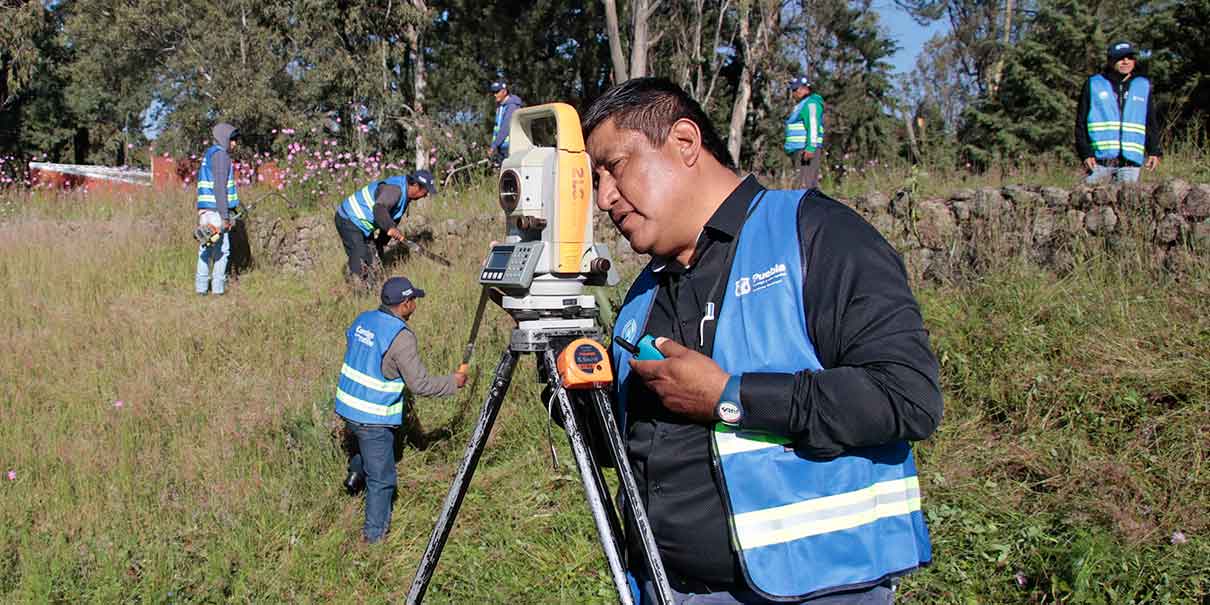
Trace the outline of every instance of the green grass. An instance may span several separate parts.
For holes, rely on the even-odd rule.
[[[404,453],[392,532],[382,547],[359,544],[362,504],[338,489],[345,460],[332,434],[331,398],[348,321],[376,303],[374,295],[348,291],[339,275],[344,256],[333,233],[315,270],[300,278],[261,267],[240,277],[227,297],[199,299],[190,292],[195,251],[189,195],[184,194],[94,199],[72,196],[0,197],[0,394],[0,472],[15,470],[16,481],[0,480],[0,602],[29,602],[396,602],[405,595],[512,324],[498,308],[489,309],[476,356],[477,379],[455,397],[415,403],[425,428],[449,427],[453,438]],[[938,434],[917,448],[933,538],[936,564],[904,581],[900,603],[1205,603],[1210,591],[1210,269],[1203,257],[1178,279],[1157,274],[1143,264],[1083,251],[1073,271],[1061,277],[1006,260],[975,281],[916,287],[942,364],[947,411]],[[511,391],[428,593],[429,603],[611,603],[612,589],[564,438],[554,430],[560,465],[552,469],[532,357],[519,364]],[[478,293],[473,276],[496,227],[433,243],[434,251],[454,260],[452,271],[416,257],[391,268],[429,291],[413,321],[429,370],[443,373],[457,364]],[[493,212],[493,181],[451,187],[415,208],[432,222]],[[311,200],[305,206],[329,216],[329,205]],[[1178,530],[1188,543],[1171,544]]]

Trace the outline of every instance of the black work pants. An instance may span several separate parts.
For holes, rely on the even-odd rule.
[[[374,264],[374,257],[375,251],[380,260],[383,256],[385,244],[388,237],[384,236],[374,239],[366,235],[350,220],[342,216],[337,212],[334,217],[335,225],[348,259],[347,264],[348,275],[352,278],[368,279],[371,268]]]

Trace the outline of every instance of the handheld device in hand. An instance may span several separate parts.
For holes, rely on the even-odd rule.
[[[665,359],[664,355],[660,352],[655,343],[655,338],[649,334],[643,336],[636,345],[620,337],[613,339],[620,347],[634,355],[637,360],[644,361]]]

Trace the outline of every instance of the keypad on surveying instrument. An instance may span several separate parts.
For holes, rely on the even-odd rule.
[[[519,244],[497,246],[493,248],[487,263],[481,272],[480,283],[527,287],[532,276],[526,274],[533,271],[536,252],[539,248],[532,245]]]

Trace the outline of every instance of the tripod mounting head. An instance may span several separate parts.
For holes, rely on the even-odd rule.
[[[594,324],[576,320],[595,321],[597,311],[594,297],[582,294],[584,285],[616,285],[618,279],[606,246],[593,241],[593,196],[591,162],[586,151],[578,114],[574,108],[562,102],[516,110],[510,122],[510,155],[502,162],[499,180],[499,203],[505,214],[507,233],[504,242],[494,246],[481,272],[480,283],[504,293],[500,305],[520,322],[541,320],[545,326],[584,327]]]

